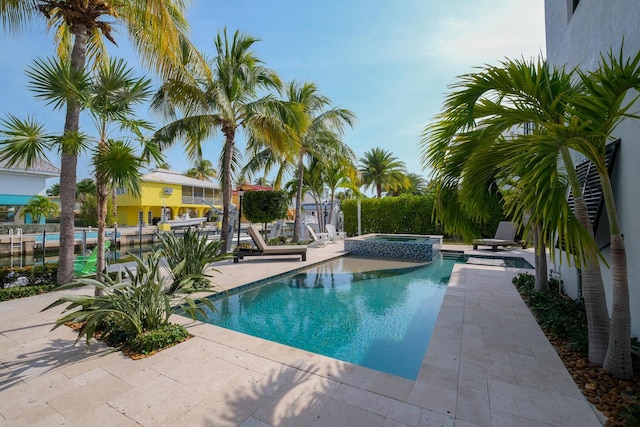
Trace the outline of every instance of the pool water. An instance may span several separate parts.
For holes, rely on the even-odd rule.
[[[239,292],[214,301],[218,313],[210,313],[208,322],[223,327],[413,380],[417,377],[446,289],[453,265],[460,260],[438,257],[429,265],[397,263],[391,269],[370,269],[385,262],[358,258],[344,257],[262,285],[250,286]]]
[[[57,241],[61,239],[59,233],[46,233],[45,238],[46,236],[46,241]],[[87,231],[85,236],[89,239],[97,239],[98,235],[97,231]],[[74,232],[74,239],[78,240],[83,238],[85,232]],[[38,234],[34,237],[36,242],[42,242],[42,234]],[[109,238],[113,238],[113,232],[105,232],[105,236]],[[120,233],[118,233],[116,237],[120,237]]]

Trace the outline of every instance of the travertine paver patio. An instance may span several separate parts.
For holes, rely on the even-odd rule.
[[[601,425],[510,282],[518,270],[466,264],[455,267],[418,379],[412,381],[176,316],[175,320],[186,324],[194,338],[138,362],[95,342],[88,351],[83,345],[73,346],[76,333],[65,327],[50,331],[58,311],[39,312],[58,296],[52,294],[0,303],[0,415],[4,425],[151,426],[165,425],[246,426],[317,426],[597,426]],[[221,272],[215,279],[226,289],[299,267],[305,264],[282,258],[252,258],[238,264],[226,262],[216,266]],[[309,250],[307,265],[342,254],[342,243]],[[531,252],[512,250],[507,254],[531,256]]]

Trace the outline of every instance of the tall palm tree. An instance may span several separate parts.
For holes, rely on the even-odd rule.
[[[609,343],[603,367],[618,378],[629,379],[633,374],[630,346],[631,317],[630,312],[626,250],[617,212],[612,185],[607,168],[605,157],[606,146],[618,125],[627,118],[639,119],[640,115],[629,111],[639,98],[637,92],[640,88],[640,51],[632,58],[624,57],[622,46],[617,57],[611,50],[606,56],[602,56],[598,67],[595,71],[588,73],[578,71],[584,90],[577,99],[572,100],[570,111],[577,120],[571,122],[570,126],[574,132],[572,140],[577,142],[575,149],[584,155],[596,165],[600,179],[609,227],[613,285],[612,296],[611,331],[609,337]]]
[[[204,159],[197,159],[194,163],[192,168],[188,169],[184,176],[195,178],[200,180],[204,180],[211,181],[211,178],[215,178],[217,176],[217,172],[213,166],[212,162],[208,160]]]
[[[336,193],[339,188],[348,189],[355,193],[359,193],[359,189],[356,183],[358,178],[356,166],[353,163],[347,162],[331,164],[325,165],[323,172],[323,182],[329,191],[329,200],[330,206],[334,205],[336,197]],[[328,223],[333,223],[333,209],[329,213]]]
[[[279,118],[282,111],[295,115],[295,111],[269,95],[259,97],[260,92],[280,89],[281,81],[275,72],[264,66],[251,49],[258,40],[237,30],[230,39],[225,31],[218,33],[214,41],[216,56],[209,64],[207,75],[199,77],[196,83],[177,80],[167,80],[155,96],[153,106],[156,111],[164,112],[172,121],[155,134],[159,144],[167,146],[184,139],[188,156],[193,160],[202,157],[201,143],[217,131],[221,132],[224,139],[220,162],[221,183],[223,191],[223,213],[221,238],[224,242],[223,247],[228,248],[229,239],[233,236],[228,235],[233,175],[239,168],[239,153],[236,146],[237,133],[242,129],[247,137],[269,142],[273,148],[290,143],[286,125]],[[182,117],[177,118],[177,112],[182,113]]]
[[[293,80],[287,87],[285,94],[287,101],[300,105],[308,120],[300,121],[294,115],[283,119],[289,126],[293,133],[292,137],[297,144],[291,144],[292,150],[275,152],[280,154],[275,157],[274,163],[279,163],[286,166],[295,164],[295,175],[298,181],[296,196],[296,211],[293,238],[295,242],[299,241],[301,234],[301,212],[305,170],[305,160],[327,164],[338,162],[355,163],[355,154],[341,139],[346,125],[352,126],[356,116],[349,110],[335,107],[329,108],[331,102],[329,98],[319,93],[316,85],[309,82],[299,83]],[[267,148],[265,157],[273,159],[268,153],[274,150]],[[283,168],[277,175],[280,176]]]
[[[583,289],[589,329],[589,361],[603,365],[609,342],[609,319],[593,232],[569,149],[585,149],[569,132],[574,128],[585,131],[585,123],[576,123],[576,115],[570,113],[571,106],[583,97],[584,87],[572,81],[572,76],[561,70],[552,70],[542,60],[531,64],[524,61],[505,61],[501,67],[488,67],[477,73],[463,76],[461,82],[454,86],[460,90],[449,95],[442,113],[435,124],[427,128],[423,141],[424,161],[435,168],[441,196],[455,194],[458,198],[448,197],[439,200],[457,200],[452,209],[440,209],[454,226],[463,228],[464,216],[446,213],[455,209],[475,218],[483,218],[483,198],[487,195],[486,183],[492,180],[513,186],[506,200],[509,212],[517,219],[529,213],[531,222],[540,230],[539,238],[544,243],[559,241],[583,269]],[[501,136],[520,126],[533,127],[531,135]],[[575,215],[569,210],[566,200],[567,185],[571,188],[575,202]]]
[[[361,159],[359,168],[362,184],[367,188],[374,187],[377,197],[380,198],[383,191],[391,191],[406,187],[408,184],[407,174],[405,164],[392,155],[392,153],[379,147],[375,147],[365,153]]]
[[[151,96],[149,79],[136,79],[132,69],[128,69],[122,60],[111,60],[92,77],[82,74],[76,81],[68,76],[68,67],[63,65],[64,61],[37,61],[28,71],[31,88],[36,92],[38,97],[52,104],[62,105],[67,101],[70,93],[79,100],[83,111],[87,112],[95,124],[98,136],[93,153],[96,181],[89,178],[80,181],[77,185],[79,194],[96,194],[97,200],[98,247],[97,270],[100,274],[105,267],[104,256],[104,233],[106,226],[107,200],[116,183],[121,187],[127,188],[135,194],[139,190],[140,180],[140,168],[142,160],[127,143],[110,138],[111,127],[116,124],[120,130],[127,130],[139,136],[142,130],[149,127],[147,123],[134,119],[134,107]],[[19,128],[15,126],[8,126],[9,132],[3,132],[13,136],[1,142],[3,146],[0,155],[8,155],[12,162],[28,158],[32,152],[44,152],[54,142],[57,149],[62,150],[63,139],[50,138],[43,134],[38,135],[37,129]],[[88,147],[90,138],[81,134],[82,147]],[[154,154],[156,150],[151,146],[145,146],[145,153]],[[31,136],[30,144],[20,143]]]
[[[70,70],[74,73],[82,73],[87,57],[100,61],[107,57],[103,37],[115,43],[112,33],[112,20],[124,26],[135,47],[141,56],[144,64],[164,76],[176,75],[180,68],[182,56],[185,51],[192,51],[185,35],[188,28],[184,15],[185,5],[183,0],[135,0],[112,2],[100,0],[1,0],[0,13],[3,25],[12,32],[31,27],[32,22],[44,17],[49,27],[55,29],[59,45],[58,53],[64,58],[68,57]],[[58,284],[69,283],[73,278],[74,222],[74,211],[77,158],[80,147],[78,136],[81,105],[73,96],[67,101],[61,157],[61,187],[60,252],[58,268]]]

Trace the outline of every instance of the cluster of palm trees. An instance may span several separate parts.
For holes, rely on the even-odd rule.
[[[447,97],[441,113],[425,130],[423,141],[423,166],[433,168],[437,211],[447,232],[473,237],[469,224],[474,220],[486,220],[486,203],[497,191],[502,191],[507,215],[525,225],[524,233],[533,235],[539,257],[545,257],[545,246],[559,245],[563,255],[582,269],[582,284],[589,330],[589,360],[605,368],[618,378],[630,378],[632,374],[630,350],[630,315],[625,248],[605,159],[605,148],[616,126],[626,117],[636,117],[630,110],[638,96],[626,96],[640,87],[640,52],[635,58],[625,59],[621,50],[619,56],[612,53],[602,57],[598,69],[592,72],[567,71],[550,67],[545,61],[506,60],[498,66],[491,66],[461,77]],[[581,154],[595,165],[599,173],[609,225],[613,286],[611,319],[608,314],[599,262],[601,255],[593,237],[593,232],[570,150]],[[566,200],[570,190],[575,200],[575,211],[571,210]],[[537,275],[538,285],[543,289],[546,270]]]

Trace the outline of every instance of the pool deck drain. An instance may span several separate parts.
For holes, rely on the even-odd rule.
[[[490,426],[523,425],[532,426],[601,425],[510,281],[519,269],[480,265],[456,264],[418,378],[412,381],[177,316],[171,319],[185,324],[195,338],[136,362],[95,341],[88,351],[83,344],[73,346],[76,334],[66,327],[50,331],[58,314],[54,309],[41,314],[40,310],[58,297],[56,293],[0,303],[0,414],[7,425],[108,425],[309,426]],[[217,264],[214,278],[222,288],[228,289],[342,255],[342,243],[310,249],[307,263],[281,258],[257,258],[234,264],[230,261]],[[533,260],[533,251],[513,249],[504,253]],[[467,250],[468,254],[484,252]]]

